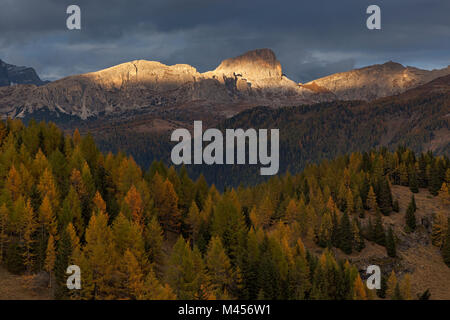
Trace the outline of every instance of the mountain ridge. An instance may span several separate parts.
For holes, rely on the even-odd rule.
[[[40,86],[44,85],[48,83],[48,81],[44,81],[40,79],[40,78],[34,69],[30,67],[12,65],[5,62],[0,59],[0,87],[21,84],[31,84],[35,85]]]
[[[195,67],[185,64],[166,65],[156,61],[135,60],[90,73],[69,76],[39,87],[28,85],[0,88],[0,117],[25,117],[41,110],[48,110],[58,115],[74,116],[84,120],[90,118],[124,116],[134,112],[147,113],[163,112],[168,108],[185,108],[188,113],[194,108],[201,113],[213,112],[224,118],[232,116],[240,111],[260,105],[264,105],[275,108],[337,100],[371,100],[400,93],[425,83],[443,75],[450,74],[450,67],[439,70],[428,71],[412,67],[405,67],[398,63],[389,62],[335,74],[303,84],[296,83],[283,74],[281,63],[277,59],[275,53],[269,49],[257,49],[245,53],[239,56],[223,60],[215,70],[200,73]]]
[[[382,97],[389,96],[401,93],[407,90],[424,84],[440,77],[450,74],[450,66],[442,69],[425,70],[409,66],[406,67],[399,63],[389,61],[383,64],[378,64],[348,71],[334,74],[311,81],[305,84],[306,87],[315,87],[322,90],[326,90],[334,93],[337,99],[342,100],[373,100]]]

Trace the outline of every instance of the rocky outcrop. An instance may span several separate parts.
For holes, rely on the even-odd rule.
[[[429,82],[437,78],[450,74],[450,66],[446,68],[438,70],[423,70],[413,67],[405,67],[401,64],[390,61],[384,64],[376,65],[341,73],[334,74],[326,77],[315,80],[304,85],[304,86],[317,92],[325,90],[333,93],[337,99],[346,100],[372,100],[401,93],[407,90]]]

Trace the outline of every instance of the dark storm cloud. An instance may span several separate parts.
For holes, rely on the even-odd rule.
[[[45,77],[53,79],[70,74],[92,71],[134,59],[157,60],[167,64],[188,63],[203,71],[215,68],[221,60],[256,48],[269,47],[275,51],[287,75],[295,80],[304,82],[328,74],[347,70],[354,67],[393,60],[406,64],[429,68],[446,66],[449,62],[450,42],[450,27],[449,22],[450,0],[381,0],[377,1],[355,0],[326,1],[212,0],[111,0],[107,1],[91,0],[0,0],[0,58],[10,63],[34,66]],[[82,11],[82,31],[68,31],[65,27],[66,9],[69,4],[78,4]],[[378,4],[382,11],[382,31],[370,31],[365,27],[366,9],[369,4]]]

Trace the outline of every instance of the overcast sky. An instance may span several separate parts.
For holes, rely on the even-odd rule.
[[[293,80],[304,82],[333,73],[390,60],[427,69],[447,67],[450,63],[450,0],[296,0],[292,1],[280,0],[114,0],[0,0],[0,59],[12,64],[33,66],[42,78],[53,80],[64,76],[97,70],[124,62],[139,59],[155,60],[167,64],[186,63],[195,67],[201,72],[213,69],[224,59],[235,56],[255,48],[272,48],[283,66],[284,73]],[[82,30],[69,32],[66,27],[66,7],[71,4],[80,5],[82,17]],[[366,25],[366,8],[371,4],[380,5],[382,30],[367,30]]]

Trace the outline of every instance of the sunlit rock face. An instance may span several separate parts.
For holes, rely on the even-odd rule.
[[[423,70],[413,67],[405,67],[401,64],[390,61],[386,63],[353,70],[348,72],[339,73],[315,80],[304,85],[308,87],[318,90],[326,90],[334,93],[337,99],[346,100],[371,100],[400,93],[431,81],[434,79],[450,74],[450,66],[446,68],[438,70]]]
[[[253,82],[269,80],[281,80],[282,76],[282,68],[280,63],[276,58],[275,53],[269,49],[257,49],[246,53],[237,57],[224,60],[212,73],[218,75],[222,74],[228,76],[233,76],[237,74],[241,77]]]

